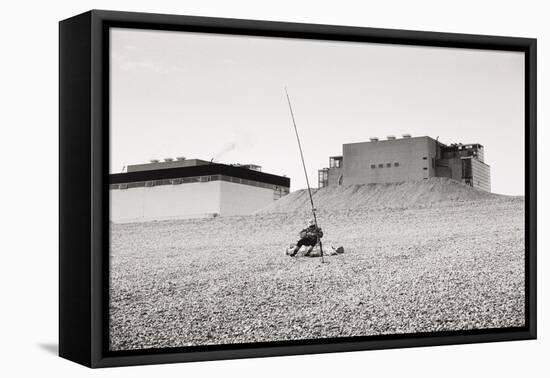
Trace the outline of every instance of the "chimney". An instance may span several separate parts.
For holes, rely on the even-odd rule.
[[[164,161],[167,162],[172,162],[174,159],[170,157],[166,158],[164,158]]]
[[[396,138],[396,137],[392,135],[388,135],[387,138],[387,140],[395,140]]]
[[[150,163],[159,163],[159,160],[157,159],[152,159],[151,158]]]
[[[403,134],[402,137],[405,138],[411,138],[411,134]]]
[[[186,160],[186,157],[180,156],[181,157],[176,157],[177,162],[178,161],[182,161]]]
[[[371,137],[370,140],[370,142],[377,142],[379,140],[378,137]]]

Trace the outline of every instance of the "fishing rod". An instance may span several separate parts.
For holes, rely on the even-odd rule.
[[[294,128],[297,140],[301,158],[305,176],[311,205],[313,215],[316,229],[318,229],[317,219],[316,214],[316,210],[314,206],[311,189],[309,182],[308,176],[305,163],[302,149],[298,132],[292,107],[289,95],[286,86],[285,91],[287,99]],[[324,263],[323,251],[322,246],[321,238],[319,238],[319,244],[320,250],[321,262]]]

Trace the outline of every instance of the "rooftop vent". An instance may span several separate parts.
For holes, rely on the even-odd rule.
[[[403,134],[402,137],[405,138],[411,138],[411,134]]]
[[[176,160],[181,161],[187,160],[186,159],[186,157],[180,156],[181,157],[176,157]]]
[[[378,137],[371,137],[370,140],[371,142],[375,142],[379,140]]]
[[[168,158],[164,158],[165,163],[166,162],[170,162],[174,160],[173,158],[169,157]]]
[[[396,138],[396,137],[392,135],[388,135],[387,138],[387,140],[395,140]]]
[[[158,163],[161,162],[157,159],[152,159],[151,158],[150,163]]]

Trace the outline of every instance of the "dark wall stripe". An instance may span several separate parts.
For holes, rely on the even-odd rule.
[[[216,175],[218,174],[275,185],[286,187],[290,187],[290,178],[233,166],[222,164],[209,164],[189,167],[163,169],[146,171],[112,174],[109,177],[109,184],[115,184],[176,178],[196,176]]]

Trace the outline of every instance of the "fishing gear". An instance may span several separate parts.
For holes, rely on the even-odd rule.
[[[318,225],[317,221],[316,210],[313,200],[310,186],[308,177],[305,163],[302,149],[298,132],[292,107],[289,95],[286,86],[285,91],[288,103],[293,124],[297,140],[301,158],[302,162],[308,190],[312,211],[316,229],[318,229]],[[324,255],[323,251],[321,238],[319,238],[319,243],[321,262],[324,263]]]

